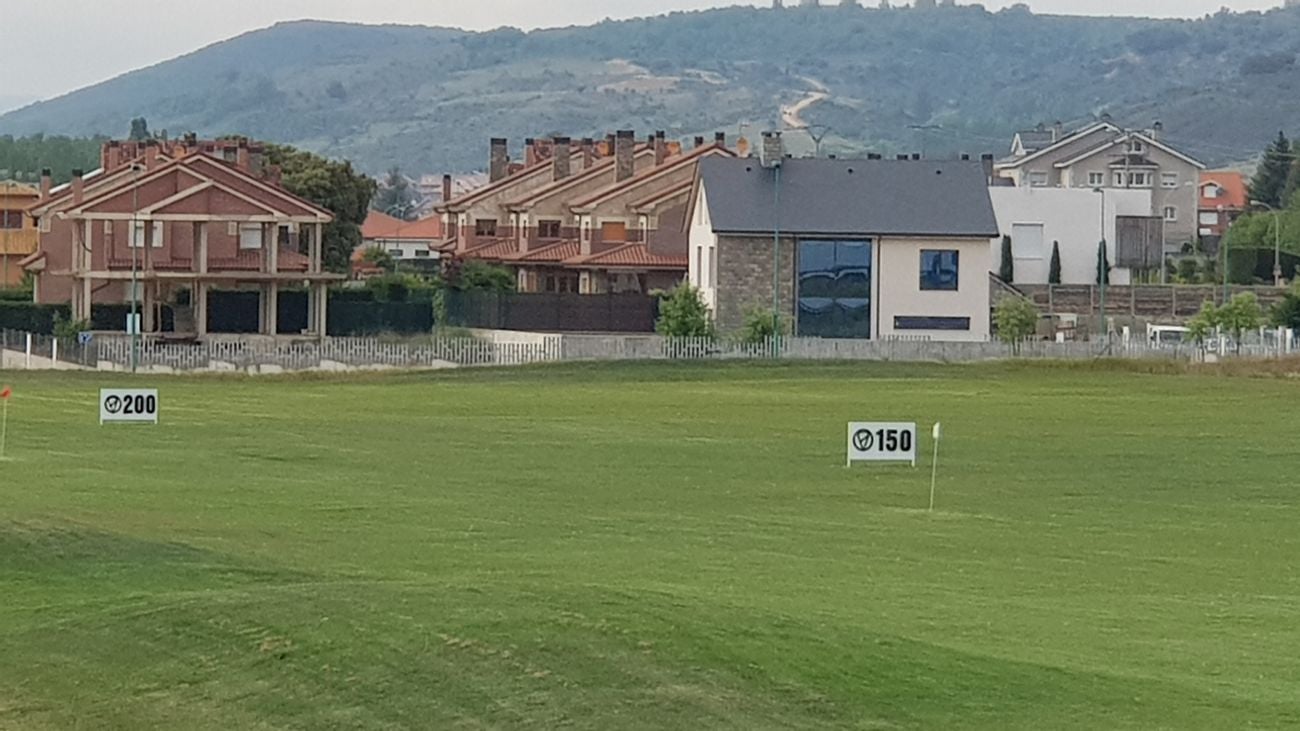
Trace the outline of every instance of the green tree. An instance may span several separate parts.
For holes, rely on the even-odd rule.
[[[1233,336],[1236,351],[1240,352],[1242,338],[1245,333],[1258,328],[1263,321],[1263,311],[1257,298],[1253,293],[1247,292],[1235,296],[1226,304],[1218,309],[1218,325],[1228,332]]]
[[[1054,241],[1049,267],[1049,273],[1048,278],[1049,284],[1061,284],[1061,265],[1059,245],[1059,241]]]
[[[1112,269],[1108,257],[1108,252],[1104,241],[1098,244],[1096,281],[1097,285],[1110,283],[1110,273]]]
[[[1271,313],[1271,322],[1277,326],[1300,330],[1300,289],[1293,285],[1292,289],[1275,305]]]
[[[660,296],[659,317],[655,325],[657,333],[669,337],[712,337],[713,330],[707,307],[699,290],[688,284],[682,283]]]
[[[1007,296],[999,300],[995,308],[995,320],[998,338],[1003,342],[1010,344],[1017,355],[1020,351],[1020,344],[1035,334],[1040,313],[1033,303],[1023,297]]]
[[[147,121],[143,116],[131,119],[130,128],[129,139],[135,141],[143,141],[151,138]]]
[[[363,261],[373,264],[388,272],[393,272],[396,268],[396,261],[390,253],[382,248],[377,246],[373,246],[364,251],[362,257]]]
[[[999,272],[999,276],[1005,283],[1013,283],[1014,279],[1014,265],[1012,249],[1012,241],[1009,235],[1002,236],[1001,255],[1001,262]]]
[[[1292,146],[1292,151],[1291,164],[1286,183],[1283,190],[1282,201],[1290,207],[1295,205],[1297,194],[1300,194],[1300,140],[1296,140]]]
[[[487,263],[480,260],[470,259],[452,266],[445,273],[447,283],[456,290],[467,291],[512,292],[516,289],[516,278],[510,270],[504,267]]]
[[[1219,324],[1219,310],[1211,300],[1203,302],[1199,312],[1187,322],[1188,331],[1185,336],[1185,340],[1199,344],[1204,344],[1214,332]]]
[[[1293,149],[1284,132],[1279,131],[1277,138],[1265,152],[1261,163],[1250,183],[1249,188],[1251,199],[1265,203],[1274,208],[1281,208],[1284,203],[1283,195],[1293,164]]]
[[[373,205],[375,209],[405,220],[414,220],[415,216],[414,206],[418,197],[405,175],[402,174],[399,167],[393,166],[388,172],[373,201]]]
[[[374,180],[354,170],[350,162],[330,160],[315,154],[284,145],[266,145],[266,162],[281,169],[283,186],[287,190],[329,210],[334,214],[334,221],[325,227],[323,244],[325,269],[335,272],[347,272],[351,254],[361,242],[360,227],[368,212],[370,202],[376,192],[376,184]]]

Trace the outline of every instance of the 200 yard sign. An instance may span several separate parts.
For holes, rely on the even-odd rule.
[[[158,391],[154,389],[100,389],[100,423],[158,423],[159,406]]]
[[[856,462],[907,462],[915,466],[917,459],[917,427],[915,423],[890,422],[886,423],[860,422],[848,424],[848,436],[847,467]]]

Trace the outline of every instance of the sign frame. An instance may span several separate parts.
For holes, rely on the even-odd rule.
[[[919,441],[917,422],[849,422],[847,430],[846,468],[858,462],[885,463],[909,463],[913,468],[917,465]],[[890,443],[896,445],[892,448],[887,448]]]
[[[101,388],[99,394],[100,425],[111,423],[141,423],[158,424],[160,403],[158,389],[130,388]]]

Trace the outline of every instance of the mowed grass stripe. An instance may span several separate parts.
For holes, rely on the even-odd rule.
[[[0,727],[254,727],[481,728],[1228,728],[1298,724],[1295,502],[1286,455],[1299,418],[1278,406],[1295,388],[1283,380],[1146,375],[1099,369],[869,365],[794,366],[631,364],[332,379],[117,379],[19,374],[13,407],[15,460],[2,466],[0,531],[20,538],[0,539],[0,585],[13,600],[0,609]],[[924,513],[928,470],[843,468],[844,422],[857,417],[945,421],[939,513]],[[162,426],[99,428],[94,390],[123,383],[163,387]]]

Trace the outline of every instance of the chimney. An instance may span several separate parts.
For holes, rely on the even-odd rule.
[[[114,139],[105,144],[102,167],[106,172],[117,169],[122,163],[122,151],[120,143]]]
[[[582,166],[584,170],[591,167],[594,162],[594,140],[590,137],[581,139],[580,146],[582,157]]]
[[[883,159],[883,156],[879,153],[868,153],[867,160],[874,160],[878,161]]]
[[[1052,141],[1056,142],[1064,137],[1064,124],[1058,119],[1054,124],[1052,134]]]
[[[445,203],[449,202],[452,198],[452,177],[449,173],[442,176],[442,202]]]
[[[714,144],[724,147],[726,146],[726,132],[716,132],[714,138]]]
[[[763,168],[770,169],[780,167],[784,156],[783,142],[779,131],[764,131],[761,136],[760,153],[760,163]]]
[[[1153,124],[1151,131],[1151,136],[1153,140],[1159,141],[1163,132],[1163,125],[1160,120],[1156,120]]]
[[[986,180],[988,183],[992,183],[994,176],[994,156],[990,153],[985,153],[981,155],[981,162]]]
[[[695,136],[693,142],[694,148],[700,148],[704,146],[705,141],[705,137],[701,136]]]
[[[615,151],[616,181],[621,182],[632,177],[635,172],[635,150],[636,142],[633,130],[619,130],[615,137]]]
[[[653,143],[655,156],[655,166],[662,165],[667,157],[668,150],[664,131],[660,130],[655,132],[653,139]]]
[[[911,158],[911,160],[916,161],[918,161],[922,159],[922,157],[920,153],[912,153]]]
[[[557,137],[552,138],[552,156],[553,180],[558,181],[565,179],[570,175],[571,141],[569,137]]]
[[[71,190],[73,203],[78,204],[82,202],[84,189],[83,169],[72,169],[70,186]]]
[[[963,161],[970,161],[971,157],[968,153],[961,153],[960,156],[960,160]]]
[[[895,158],[899,161],[905,161],[909,159],[909,156],[906,154],[898,154]]]
[[[496,182],[506,177],[508,173],[508,154],[507,150],[508,140],[504,138],[491,138],[490,143],[489,178],[491,182]]]
[[[52,185],[52,172],[50,168],[42,168],[40,178],[40,200],[44,201],[49,199]]]
[[[246,173],[251,173],[251,157],[247,139],[241,137],[237,143],[236,162],[236,167],[240,170]]]
[[[151,139],[145,141],[143,151],[144,162],[146,170],[152,170],[156,166],[158,161],[157,149],[157,142]]]
[[[616,146],[616,134],[607,134],[605,140],[604,145],[603,156],[607,156],[611,157],[614,155]]]
[[[525,138],[525,167],[531,167],[537,162],[538,158],[535,139],[533,138]]]

